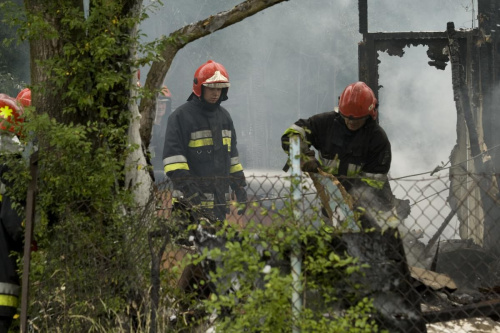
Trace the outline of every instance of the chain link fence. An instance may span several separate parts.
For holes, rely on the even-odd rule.
[[[290,233],[297,229],[296,240],[288,243],[288,248],[272,249],[272,241],[263,239],[254,246],[269,246],[258,251],[265,263],[263,272],[277,266],[281,273],[292,276],[289,315],[299,321],[302,313],[311,310],[317,319],[337,320],[367,299],[371,301],[367,318],[375,330],[395,332],[413,332],[440,331],[461,329],[466,332],[473,324],[493,332],[500,327],[495,321],[500,311],[498,245],[489,239],[496,233],[497,193],[495,177],[474,174],[469,177],[429,176],[419,178],[391,179],[390,184],[397,198],[410,200],[411,212],[403,221],[395,212],[358,211],[343,207],[347,200],[333,186],[320,189],[324,193],[318,193],[318,185],[306,173],[294,189],[294,180],[282,173],[250,172],[247,176],[249,202],[244,215],[238,216],[236,202],[229,206],[228,222],[238,230],[259,226],[271,228],[278,226]],[[223,292],[214,285],[222,280],[210,276],[210,270],[225,269],[224,261],[187,267],[180,264],[187,254],[202,253],[204,248],[225,248],[225,242],[233,243],[236,239],[228,239],[213,229],[204,236],[196,236],[196,232],[181,242],[168,243],[157,267],[159,275],[176,270],[177,276],[170,282],[196,298],[195,304],[212,293],[236,294],[237,284],[234,272],[226,271],[222,276],[233,278],[232,283]],[[318,239],[310,235],[312,229],[325,238],[327,249],[321,254],[336,264],[325,264],[324,269],[313,268],[312,261],[318,262],[318,258],[308,259]],[[158,214],[167,220],[175,220],[172,210],[170,185],[163,183],[157,188],[161,194]],[[173,322],[189,315],[196,316],[194,309],[187,306],[169,317]],[[328,216],[320,196],[326,192],[333,203],[333,216]],[[356,222],[368,216],[376,221],[369,230]],[[341,265],[341,261],[353,257],[356,265]],[[302,330],[300,324],[290,324],[290,330]],[[234,309],[227,309],[229,317],[235,316]],[[256,283],[255,287],[266,288],[266,283]],[[321,182],[327,184],[332,180],[324,176]],[[293,190],[301,193],[295,202]],[[263,229],[258,229],[255,238],[260,238]],[[235,309],[241,309],[233,303]]]
[[[396,210],[380,211],[365,201],[362,209],[358,209],[356,198],[345,193],[327,176],[303,174],[297,179],[283,172],[246,171],[248,200],[244,214],[237,215],[242,206],[230,199],[226,224],[218,224],[196,207],[182,206],[182,200],[173,200],[172,186],[168,181],[156,184],[154,200],[143,212],[110,227],[94,221],[72,219],[48,229],[50,244],[40,244],[40,250],[33,253],[32,274],[30,289],[30,326],[32,331],[40,332],[57,327],[62,331],[81,331],[110,332],[105,327],[113,326],[115,332],[204,332],[215,326],[219,332],[263,331],[306,332],[500,332],[499,316],[500,312],[500,269],[497,220],[500,215],[496,177],[488,175],[423,175],[390,180],[392,191],[398,199],[409,200],[411,211],[403,220]],[[113,305],[126,304],[127,314],[114,313]]]

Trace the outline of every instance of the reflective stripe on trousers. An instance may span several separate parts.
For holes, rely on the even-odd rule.
[[[0,293],[0,306],[10,307],[17,308],[18,306],[18,298],[17,296],[7,295],[1,295]]]
[[[14,307],[17,308],[18,304],[18,297],[20,293],[20,286],[15,284],[0,282],[0,306]]]

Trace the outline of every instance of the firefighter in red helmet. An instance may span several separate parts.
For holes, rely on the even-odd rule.
[[[240,205],[238,212],[242,216],[247,199],[245,175],[238,154],[236,133],[231,116],[220,103],[228,99],[229,77],[224,65],[210,60],[198,67],[194,75],[192,92],[187,101],[168,116],[163,155],[164,172],[172,182],[174,198],[173,213],[185,214],[185,221],[200,223],[200,219],[206,219],[212,223],[225,220],[229,211],[228,206],[231,189]],[[199,297],[206,297],[212,292],[216,292],[218,282],[212,281],[204,286],[199,279],[208,281],[208,270],[223,264],[217,260],[206,264],[190,265],[185,268],[178,282],[178,287],[189,295],[196,291]],[[215,246],[223,247],[225,242],[223,238],[213,234],[210,236],[192,237],[198,249]],[[195,235],[205,235],[203,231],[196,230]],[[188,303],[182,305],[189,307]]]
[[[211,213],[218,220],[224,220],[228,211],[229,190],[234,191],[238,202],[243,203],[247,202],[246,183],[243,168],[239,160],[236,133],[231,116],[220,103],[228,99],[228,90],[230,86],[229,76],[224,66],[212,60],[208,60],[195,71],[192,92],[186,103],[177,108],[168,118],[163,154],[164,171],[173,184],[175,189],[181,192],[184,199],[188,200],[193,205]],[[243,214],[243,208],[238,213]]]
[[[0,218],[0,333],[7,333],[14,317],[17,312],[20,296],[20,283],[17,264],[16,257],[11,255],[13,252],[22,253],[23,239],[22,218],[14,208],[13,201],[6,190],[11,186],[9,179],[5,175],[8,169],[6,164],[2,162],[0,165]],[[31,105],[31,93],[28,89],[22,91],[16,99],[4,94],[0,94],[0,155],[3,157],[12,156],[15,158],[21,158],[21,154],[23,147],[19,140],[20,128],[23,121],[23,107]]]
[[[283,148],[287,153],[289,149],[289,136],[296,135],[301,137],[302,165],[303,172],[317,172],[318,168],[337,176],[339,180],[346,190],[357,198],[364,197],[370,197],[370,202],[357,203],[361,206],[375,206],[377,210],[386,211],[396,208],[400,219],[406,218],[409,213],[409,201],[396,199],[392,194],[387,176],[391,165],[391,144],[384,130],[377,122],[378,110],[378,102],[372,90],[363,82],[355,82],[346,87],[339,98],[338,112],[333,111],[315,115],[307,119],[300,119],[285,131],[281,139]],[[317,150],[318,160],[315,152],[311,150],[311,146]]]

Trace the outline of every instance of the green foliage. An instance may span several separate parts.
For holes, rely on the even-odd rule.
[[[34,323],[42,332],[57,328],[69,332],[78,332],[89,331],[93,324],[89,319],[105,327],[112,327],[120,324],[120,313],[125,313],[125,309],[129,308],[130,318],[121,319],[126,323],[134,317],[141,316],[139,308],[130,308],[134,303],[139,307],[143,302],[143,290],[147,290],[148,253],[145,247],[146,241],[144,224],[130,217],[118,218],[118,214],[107,217],[107,225],[93,221],[85,214],[70,214],[67,220],[62,220],[50,228],[49,242],[39,245],[43,249],[33,254],[32,278],[35,282],[36,292],[31,310],[39,315]],[[128,231],[126,236],[124,230]]]
[[[299,328],[306,332],[318,332],[341,333],[347,332],[352,333],[359,333],[386,332],[380,329],[371,317],[374,311],[373,303],[370,299],[364,298],[349,308],[343,313],[334,317],[330,317],[327,315],[319,315],[310,309],[305,309],[299,323]]]
[[[155,215],[156,202],[151,202],[145,207],[136,207],[130,189],[125,182],[125,161],[130,152],[138,147],[129,144],[128,133],[131,116],[129,105],[134,102],[130,93],[135,85],[134,68],[159,57],[157,50],[175,38],[140,46],[134,27],[145,15],[134,16],[127,10],[128,1],[90,1],[91,9],[87,18],[80,7],[68,0],[39,2],[43,10],[23,16],[12,16],[12,23],[19,25],[18,34],[21,40],[47,40],[49,45],[60,52],[36,64],[47,80],[32,85],[32,90],[48,99],[56,96],[58,104],[44,111],[27,109],[23,140],[39,147],[38,172],[36,238],[41,249],[32,256],[30,315],[34,331],[86,332],[141,331],[146,327],[150,312],[149,298],[151,253],[155,247],[149,243],[148,232],[159,226],[170,231],[177,230],[163,226],[164,219]],[[237,276],[240,284],[234,293],[221,293],[214,295],[203,304],[209,312],[230,309],[234,316],[218,318],[217,327],[224,332],[257,331],[263,332],[290,331],[293,324],[306,331],[377,331],[369,317],[371,306],[369,300],[363,300],[340,316],[334,310],[328,317],[323,315],[323,305],[329,305],[337,300],[337,291],[332,282],[359,271],[359,265],[354,259],[332,251],[328,242],[335,231],[300,223],[308,219],[316,220],[318,216],[296,218],[297,203],[293,203],[276,215],[276,221],[285,221],[269,227],[251,225],[242,231],[226,224],[221,232],[229,240],[224,251],[212,250],[191,258],[195,263],[208,256],[220,259],[223,263],[210,277],[222,291],[229,289],[231,278]],[[297,319],[290,300],[295,285],[288,267],[288,254],[300,245],[304,260],[304,273],[301,277],[304,292],[314,291],[320,300],[313,310],[308,301]],[[21,202],[30,178],[26,153],[23,159],[11,158],[5,162],[11,166],[12,193]],[[160,309],[177,306],[181,300],[173,285],[179,269],[175,267],[161,274]],[[168,321],[168,311],[158,311],[162,324]],[[269,267],[262,259],[262,255],[281,265]],[[144,58],[136,59],[136,52],[144,54]],[[169,245],[176,246],[173,236]]]
[[[363,267],[356,259],[334,248],[334,241],[340,237],[339,231],[321,224],[320,226],[309,223],[317,218],[314,213],[297,223],[294,210],[295,203],[287,206],[275,216],[275,223],[270,226],[256,225],[252,223],[243,229],[226,223],[217,234],[228,240],[224,249],[217,248],[193,257],[192,262],[198,263],[209,258],[220,263],[210,277],[215,284],[218,291],[217,295],[213,294],[204,303],[207,313],[217,313],[218,317],[214,324],[218,332],[291,332],[294,325],[302,332],[381,332],[373,318],[375,311],[371,300],[366,298],[358,299],[344,288],[351,274],[360,274]],[[295,251],[302,259],[302,273],[300,277],[300,288],[294,283],[290,261],[290,254]],[[295,291],[304,306],[296,312],[292,301]],[[347,302],[348,306],[343,308],[338,305]]]
[[[34,93],[42,93],[44,100],[38,100],[37,109],[27,108],[22,139],[23,143],[36,146],[39,150],[37,165],[37,189],[35,235],[40,251],[33,253],[31,264],[32,303],[30,309],[35,331],[81,332],[94,330],[105,331],[113,327],[132,327],[143,320],[146,309],[149,284],[150,255],[148,250],[147,231],[157,220],[153,213],[154,201],[146,207],[137,207],[129,187],[125,182],[127,156],[139,146],[130,144],[128,134],[131,117],[129,105],[135,102],[130,91],[135,88],[134,68],[154,58],[156,44],[141,47],[133,27],[146,17],[143,13],[131,13],[128,1],[92,1],[88,18],[74,1],[41,1],[36,4],[45,10],[29,13],[9,7],[10,16],[2,19],[16,30],[19,40],[45,40],[52,50],[60,50],[44,61],[42,53],[37,64],[45,79],[30,85]],[[5,155],[2,162],[8,164],[11,171],[6,177],[13,182],[8,191],[17,198],[19,211],[24,213],[23,203],[30,178],[28,161],[31,150],[26,149],[23,158]],[[44,109],[45,98],[56,100],[58,104]],[[149,50],[145,58],[138,60],[136,51]],[[1,3],[2,9],[7,9],[7,3]]]
[[[109,133],[106,140],[121,140],[120,137],[126,136],[125,129],[115,128],[104,128],[95,122],[85,125],[64,125],[45,115],[38,116],[33,114],[29,116],[33,119],[25,127],[33,133],[40,133],[39,138],[49,146],[45,150],[41,150],[40,189],[37,204],[43,211],[55,214],[63,214],[67,211],[101,212],[111,216],[124,203],[131,204],[131,198],[128,192],[118,186],[123,177],[125,151],[122,157],[109,145],[95,146],[94,136],[103,136],[103,132]]]
[[[31,179],[29,171],[30,144],[38,147],[35,238],[40,250],[32,254],[30,279],[31,287],[30,324],[35,331],[87,332],[136,331],[148,326],[150,307],[148,291],[150,287],[151,255],[148,240],[148,231],[163,221],[154,215],[155,202],[149,202],[146,207],[137,207],[129,184],[124,183],[127,170],[125,162],[130,153],[139,147],[129,143],[130,105],[136,102],[131,91],[137,87],[133,69],[159,58],[158,54],[159,42],[139,45],[140,32],[135,31],[136,24],[148,16],[145,12],[133,12],[129,1],[91,1],[89,15],[85,17],[82,7],[72,0],[35,2],[38,10],[28,13],[8,2],[1,2],[2,23],[12,28],[10,36],[0,34],[4,42],[0,59],[0,92],[10,92],[14,97],[24,84],[4,64],[4,60],[14,59],[15,33],[19,41],[42,41],[46,50],[53,52],[48,58],[42,52],[34,57],[39,77],[30,87],[35,95],[40,93],[43,99],[38,99],[37,108],[26,108],[22,140],[26,147],[23,155],[2,156],[2,163],[9,165],[10,171],[6,178],[12,183],[7,192],[16,198],[18,211],[24,214],[24,202],[27,186]],[[176,273],[162,274],[162,282],[172,284],[166,277]],[[163,290],[173,290],[163,285]],[[30,61],[24,57],[25,65]]]

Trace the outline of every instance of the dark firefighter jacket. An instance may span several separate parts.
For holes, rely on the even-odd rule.
[[[289,136],[294,135],[301,135],[301,152],[306,151],[311,145],[318,151],[320,164],[324,170],[334,175],[339,176],[339,180],[349,193],[362,188],[364,192],[369,192],[379,209],[388,210],[393,207],[393,198],[387,178],[391,163],[391,146],[384,130],[370,117],[362,128],[354,132],[349,130],[340,114],[334,111],[315,115],[307,119],[300,119],[285,131],[282,137],[282,147],[287,153],[289,149]]]
[[[232,120],[227,110],[220,106],[220,101],[216,104],[209,104],[192,95],[188,101],[173,112],[168,119],[164,145],[163,158],[164,171],[172,181],[175,189],[181,191],[186,199],[198,195],[201,199],[201,204],[204,208],[212,209],[219,220],[224,218],[227,210],[226,203],[229,198],[229,187],[235,190],[246,185],[243,169],[238,157],[236,134]]]
[[[23,241],[22,219],[12,207],[12,202],[9,196],[4,193],[1,200],[0,217],[0,317],[11,317],[16,313],[18,305],[20,293],[20,285],[17,270],[16,258],[12,256],[12,252],[22,253]],[[5,166],[0,166],[0,180],[5,170]]]

